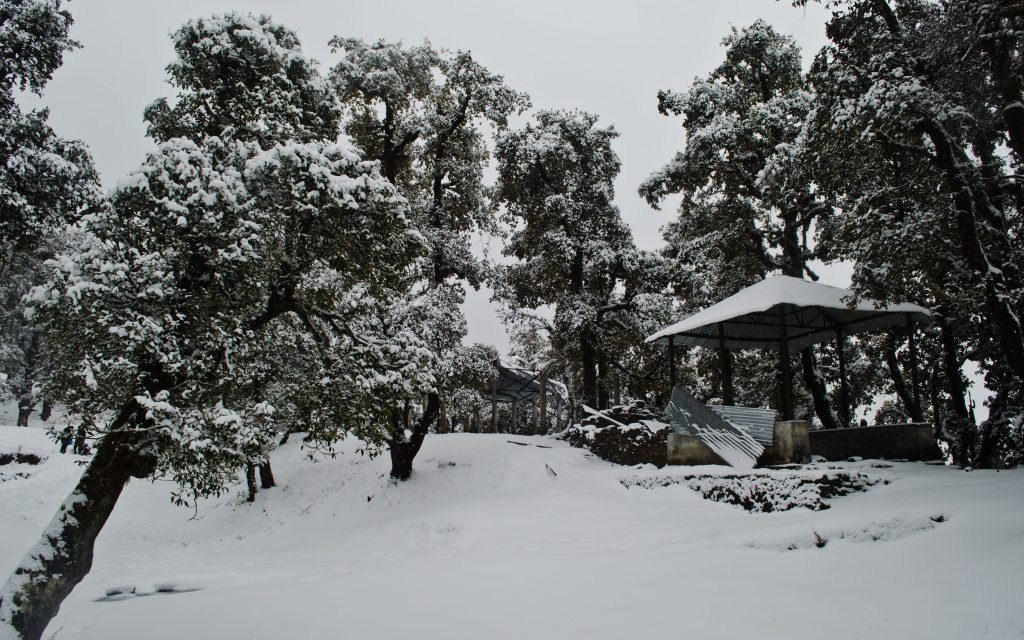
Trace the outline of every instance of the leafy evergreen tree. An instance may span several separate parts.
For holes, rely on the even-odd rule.
[[[370,158],[380,160],[382,172],[409,202],[411,224],[426,238],[427,255],[419,261],[406,286],[413,313],[405,318],[410,330],[425,339],[442,364],[456,358],[467,330],[459,306],[464,300],[463,282],[478,288],[486,276],[484,263],[471,252],[470,239],[473,232],[494,230],[493,214],[485,201],[484,169],[491,155],[487,144],[489,131],[506,129],[509,116],[528,107],[526,96],[507,87],[502,78],[477,63],[468,52],[439,51],[426,44],[410,47],[380,41],[373,43],[338,36],[331,43],[345,54],[332,71],[331,82],[346,111],[345,130]],[[430,393],[414,423],[396,415],[389,443],[393,478],[408,479],[414,458],[431,424],[446,421],[444,381],[450,374],[443,365],[434,374],[441,386]]]
[[[19,403],[18,424],[25,426],[38,401],[48,350],[39,333],[25,317],[21,298],[42,276],[42,263],[60,243],[60,231],[98,198],[97,178],[88,152],[82,143],[61,138],[48,126],[46,109],[24,113],[16,102],[16,92],[31,91],[39,95],[62,61],[65,53],[79,46],[68,34],[73,19],[61,3],[36,0],[0,0],[0,303],[0,398],[13,398]]]
[[[915,299],[936,311],[935,362],[938,391],[932,394],[935,413],[958,461],[991,464],[1001,441],[1012,441],[1013,415],[1019,415],[1024,351],[1020,322],[1022,294],[1020,234],[1022,194],[1019,120],[1022,79],[1020,28],[1024,13],[1016,3],[908,0],[892,3],[885,1],[837,2],[827,31],[832,43],[817,56],[812,74],[817,96],[814,112],[794,153],[838,214],[820,231],[829,256],[855,262],[854,287],[861,294],[884,300]],[[996,395],[994,418],[976,434],[961,367],[968,356],[981,364]]]
[[[597,126],[597,116],[581,112],[541,111],[523,128],[504,135],[497,146],[499,179],[495,196],[506,208],[505,217],[513,232],[503,252],[518,262],[505,267],[495,295],[514,310],[535,309],[548,305],[555,307],[550,336],[552,347],[578,373],[583,400],[594,407],[606,407],[609,401],[608,368],[619,343],[639,342],[648,327],[641,327],[639,308],[655,304],[658,290],[649,281],[653,256],[637,250],[614,202],[613,181],[621,165],[611,146],[616,130]]]
[[[420,245],[404,215],[405,204],[372,161],[364,161],[348,143],[334,141],[334,126],[320,127],[320,115],[332,112],[333,100],[299,49],[295,35],[265,18],[231,14],[187,23],[175,36],[175,44],[193,53],[192,41],[208,44],[206,65],[183,55],[178,65],[205,69],[181,85],[183,111],[190,95],[231,98],[195,102],[197,109],[223,125],[218,136],[199,126],[162,141],[136,172],[121,181],[103,205],[80,221],[81,245],[56,259],[46,282],[32,291],[33,309],[54,349],[50,391],[90,425],[97,439],[96,454],[50,526],[0,592],[0,620],[27,638],[38,638],[64,598],[90,569],[94,541],[129,478],[157,474],[174,478],[180,486],[179,500],[222,492],[240,468],[264,456],[277,432],[272,406],[257,381],[272,330],[287,331],[301,327],[320,356],[315,364],[324,374],[308,381],[326,394],[338,388],[348,391],[344,426],[380,434],[377,416],[391,411],[395,397],[433,378],[411,374],[425,350],[415,337],[396,342],[362,330],[380,323],[365,309],[382,307],[381,296],[397,284]],[[271,105],[256,122],[231,124],[214,109],[236,103]],[[162,110],[147,111],[159,140]]]
[[[722,41],[726,49],[725,61],[705,79],[698,78],[687,92],[659,92],[659,112],[683,117],[687,145],[668,164],[645,181],[639,191],[655,208],[671,193],[683,194],[678,220],[666,228],[666,256],[671,261],[673,285],[692,310],[712,304],[775,272],[801,278],[806,274],[816,279],[807,262],[815,255],[809,236],[819,218],[825,213],[809,182],[786,181],[783,186],[770,181],[786,180],[786,173],[764,171],[796,138],[813,99],[804,82],[799,49],[791,38],[780,34],[760,19],[742,30],[735,30]],[[811,394],[816,415],[826,428],[838,427],[812,348],[801,351],[805,385]]]
[[[68,36],[72,18],[60,1],[30,0],[1,0],[0,5],[0,261],[0,279],[11,266],[12,253],[34,247],[47,233],[75,216],[96,197],[96,177],[90,156],[82,142],[63,140],[55,134],[47,123],[48,113],[45,109],[23,113],[15,101],[15,92],[28,90],[41,95],[43,89],[62,62],[64,54],[79,45]]]

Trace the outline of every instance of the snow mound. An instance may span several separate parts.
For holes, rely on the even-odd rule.
[[[98,541],[93,570],[69,597],[43,637],[119,640],[330,638],[586,638],[596,640],[679,635],[683,618],[686,635],[711,638],[784,637],[790,640],[929,637],[941,639],[977,637],[977,620],[984,619],[992,636],[1012,636],[1024,627],[1024,611],[1019,606],[1019,576],[1024,574],[1024,512],[1019,507],[1024,472],[962,471],[908,462],[875,469],[876,461],[828,464],[835,469],[740,472],[723,467],[665,468],[616,466],[556,439],[499,434],[448,434],[428,437],[408,483],[391,483],[386,456],[371,460],[357,453],[358,442],[341,443],[337,458],[310,462],[296,437],[272,455],[278,487],[259,492],[254,503],[245,503],[243,482],[232,494],[201,502],[195,511],[172,506],[170,482],[131,481]],[[71,455],[61,456],[40,430],[0,427],[0,448],[37,450],[48,458],[26,478],[0,483],[0,572],[9,572],[40,534],[83,470]],[[786,477],[864,476],[876,484],[831,502],[832,509],[796,508],[755,512],[711,502],[682,482],[647,490],[624,487],[624,479],[705,476],[723,486],[753,472],[782,483]],[[110,587],[136,586],[135,593],[105,594]],[[851,603],[856,603],[858,624],[849,624]]]

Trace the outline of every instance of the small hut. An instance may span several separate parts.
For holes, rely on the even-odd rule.
[[[511,418],[507,430],[511,433],[526,431],[539,434],[547,434],[554,418],[555,431],[561,430],[562,410],[568,400],[568,389],[563,383],[548,378],[546,370],[533,370],[508,361],[496,360],[494,364],[495,372],[488,389],[482,391],[482,396],[491,402],[490,432],[499,432],[498,415],[499,403],[509,404],[511,408]],[[530,412],[526,429],[521,428],[520,411],[525,406]]]

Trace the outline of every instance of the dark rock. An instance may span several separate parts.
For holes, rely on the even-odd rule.
[[[572,446],[589,450],[604,460],[623,465],[653,464],[662,468],[666,463],[668,424],[654,430],[640,421],[656,421],[665,422],[665,418],[639,400],[628,404],[614,407],[603,413],[613,420],[628,426],[623,427],[602,416],[590,416],[580,423],[568,428],[559,436]]]

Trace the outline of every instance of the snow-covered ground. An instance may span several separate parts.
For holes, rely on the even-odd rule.
[[[202,503],[197,513],[170,505],[170,485],[133,480],[100,537],[93,571],[72,594],[47,632],[58,639],[305,638],[731,638],[1018,638],[1024,635],[1024,474],[1020,472],[973,471],[906,463],[878,469],[869,461],[835,465],[882,480],[867,491],[831,500],[832,509],[750,514],[736,506],[707,501],[680,483],[651,489],[636,487],[638,478],[659,480],[689,472],[720,474],[724,469],[633,469],[611,465],[552,439],[462,434],[428,437],[411,482],[389,484],[386,460],[361,457],[347,444],[337,459],[313,463],[304,458],[297,437],[273,456],[279,487],[260,493],[254,505],[243,502],[240,487],[227,497]],[[75,456],[59,454],[38,428],[0,427],[0,451],[29,450],[50,456],[41,466],[0,465],[0,573],[7,574],[37,537],[81,472]],[[137,595],[105,597],[107,589],[134,584]],[[819,549],[815,532],[828,542]]]

